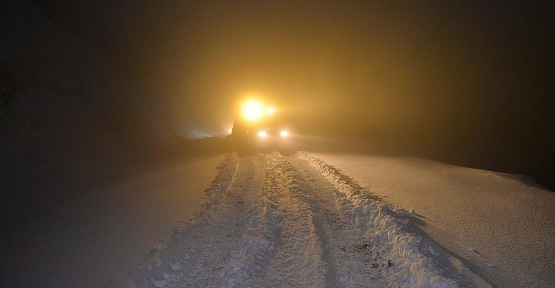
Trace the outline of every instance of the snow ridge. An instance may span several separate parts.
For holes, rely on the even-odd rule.
[[[336,168],[327,164],[320,160],[303,152],[298,152],[297,157],[305,160],[339,190],[352,205],[339,204],[344,207],[345,212],[350,215],[353,223],[365,232],[366,236],[370,238],[376,247],[380,247],[382,256],[388,259],[387,280],[389,287],[459,287],[458,283],[449,277],[444,269],[421,249],[422,243],[422,237],[414,233],[407,218],[412,214],[399,207],[392,210],[389,205],[382,202],[376,197],[370,195],[352,179],[344,175]]]

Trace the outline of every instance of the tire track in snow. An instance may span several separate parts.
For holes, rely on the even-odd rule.
[[[369,287],[458,287],[457,283],[442,270],[435,261],[423,253],[426,248],[408,224],[409,213],[399,208],[394,210],[366,192],[351,179],[318,159],[303,153],[285,157],[277,152],[265,154],[228,157],[220,166],[220,173],[206,193],[210,198],[182,233],[178,233],[170,247],[157,251],[132,278],[128,287]]]
[[[233,154],[220,165],[221,172],[212,185],[206,192],[210,198],[187,225],[183,232],[176,235],[176,241],[169,247],[156,252],[130,279],[127,287],[233,287],[234,260],[240,252],[240,247],[247,228],[247,222],[254,217],[250,214],[257,212],[259,194],[263,187],[264,171],[260,157],[255,155],[239,158]]]
[[[293,156],[286,159],[295,169],[297,178],[302,179],[305,193],[311,196],[310,202],[315,215],[316,225],[321,227],[320,233],[326,248],[326,257],[331,265],[334,272],[334,284],[339,287],[385,287],[384,281],[387,268],[387,261],[380,257],[379,253],[375,253],[372,241],[365,238],[363,232],[352,225],[349,220],[354,205],[342,197],[340,192],[321,175],[317,172],[305,161]]]
[[[265,276],[257,280],[255,287],[328,287],[330,283],[328,275],[328,266],[324,258],[324,248],[313,220],[313,212],[303,193],[302,184],[299,179],[293,176],[294,170],[279,153],[273,152],[266,155],[266,163],[265,196],[276,208],[277,213],[279,213],[281,231],[276,252],[268,267]]]
[[[257,211],[259,194],[262,187],[264,176],[260,160],[258,156],[241,158],[235,178],[231,188],[225,195],[219,204],[219,209],[202,228],[191,235],[189,251],[183,256],[186,261],[182,264],[181,278],[175,281],[176,285],[167,287],[233,287],[234,279],[239,277],[236,272],[238,267],[235,260],[246,251],[240,250],[244,245],[244,237],[247,233],[248,222]]]
[[[384,262],[381,266],[387,268],[383,274],[386,287],[460,287],[460,283],[465,283],[464,287],[478,287],[469,276],[472,272],[468,271],[460,261],[444,252],[440,260],[437,253],[429,253],[432,249],[430,241],[423,241],[423,236],[418,233],[410,223],[409,219],[415,212],[408,212],[400,207],[391,208],[388,204],[381,202],[379,198],[371,195],[357,184],[353,179],[343,174],[336,168],[325,163],[319,159],[302,152],[295,156],[305,161],[338,190],[336,194],[341,199],[338,203],[349,217],[347,221],[363,233],[365,241],[369,241],[375,255]],[[438,245],[433,244],[436,248],[441,249]]]

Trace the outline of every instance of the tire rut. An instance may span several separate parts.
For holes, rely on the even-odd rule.
[[[227,285],[224,280],[229,278],[233,271],[234,258],[245,234],[246,225],[257,205],[258,194],[261,189],[264,177],[260,159],[256,155],[251,157],[241,158],[235,180],[231,188],[221,201],[219,209],[207,225],[191,234],[192,241],[187,253],[182,256],[186,260],[183,264],[182,278],[177,281],[176,287],[222,287]]]
[[[256,287],[329,287],[328,275],[329,268],[322,256],[324,249],[317,232],[318,228],[314,225],[313,212],[309,203],[305,201],[302,186],[298,178],[293,177],[294,170],[278,152],[266,154],[266,178],[264,191],[266,197],[276,208],[275,210],[280,220],[280,235],[276,251],[268,266],[265,277],[258,279]]]
[[[336,287],[385,287],[383,274],[380,263],[379,255],[373,254],[373,243],[365,238],[363,232],[352,225],[349,220],[351,216],[352,206],[338,191],[305,161],[294,156],[288,156],[287,161],[295,168],[298,178],[303,180],[305,192],[313,197],[310,201],[315,216],[316,226],[320,227],[320,237],[325,247],[325,255],[333,275],[332,280]]]
[[[223,188],[217,182],[207,192],[209,199],[172,246],[154,255],[129,287],[352,287],[406,287],[405,283],[414,283],[411,267],[401,265],[406,258],[392,249],[406,249],[402,241],[409,240],[416,244],[418,239],[405,232],[403,218],[395,218],[389,208],[377,202],[347,177],[330,167],[302,154],[284,156],[276,151],[266,154],[252,154],[234,158],[238,163],[227,161],[227,173],[223,173]],[[444,281],[442,277],[420,273],[430,281]],[[411,250],[404,250],[414,254],[418,246],[407,246]],[[390,233],[405,233],[393,234],[393,242],[387,240]],[[232,174],[229,166],[238,166]],[[432,263],[423,257],[421,263]],[[385,229],[378,225],[388,225]],[[381,229],[374,231],[377,226]]]

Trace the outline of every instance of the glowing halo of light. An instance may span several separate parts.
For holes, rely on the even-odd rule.
[[[257,102],[253,101],[250,101],[243,105],[242,112],[243,116],[247,119],[253,121],[258,119],[263,115],[262,111],[263,109],[261,104]]]

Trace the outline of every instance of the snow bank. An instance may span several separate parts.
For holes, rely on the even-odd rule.
[[[316,170],[335,186],[348,201],[337,201],[345,213],[351,216],[351,220],[362,230],[366,233],[367,237],[372,240],[384,259],[388,259],[387,265],[388,267],[386,276],[390,286],[409,287],[459,287],[458,283],[449,277],[437,260],[427,256],[422,249],[422,237],[416,233],[413,227],[409,223],[408,217],[413,215],[414,211],[408,212],[397,206],[393,211],[389,205],[381,202],[379,198],[371,195],[350,178],[342,174],[339,170],[308,154],[301,152],[296,155],[304,159]]]

